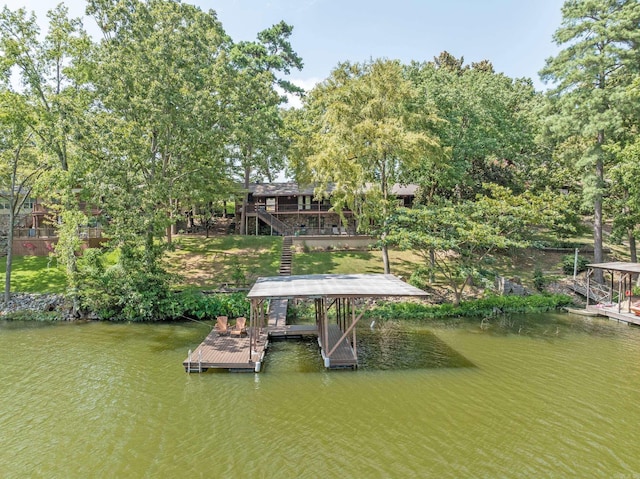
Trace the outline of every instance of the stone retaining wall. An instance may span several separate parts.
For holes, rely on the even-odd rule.
[[[293,237],[293,246],[306,247],[310,249],[326,249],[330,247],[336,249],[354,249],[365,250],[370,248],[376,242],[375,238],[368,236],[301,236],[297,237]]]

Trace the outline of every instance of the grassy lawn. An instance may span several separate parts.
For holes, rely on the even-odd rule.
[[[56,260],[48,257],[28,256],[18,256],[13,258],[11,281],[11,291],[16,292],[39,293],[63,293],[66,289],[66,278],[64,270],[57,266]],[[3,275],[6,271],[6,260],[4,257],[0,264],[0,271]]]
[[[249,285],[259,276],[274,276],[278,274],[282,241],[282,237],[256,236],[214,236],[207,238],[200,236],[183,235],[175,237],[175,251],[168,253],[165,260],[166,267],[172,272],[177,274],[183,279],[175,286],[179,288],[190,286],[202,289],[217,289],[222,285],[241,286],[240,278],[244,278],[245,287]],[[380,250],[322,251],[300,252],[293,255],[292,274],[383,273],[383,268]],[[532,288],[535,268],[540,268],[546,278],[562,277],[561,260],[567,253],[546,252],[534,249],[518,250],[496,257],[490,269],[508,278],[518,276],[526,287]],[[64,271],[58,267],[56,261],[45,257],[26,256],[13,258],[12,291],[21,292],[63,292],[67,286]],[[390,250],[391,272],[408,280],[416,268],[424,264],[424,260],[412,252]],[[624,248],[613,247],[612,256],[619,260],[624,260]],[[116,258],[109,256],[107,263],[112,264]],[[5,263],[0,261],[0,271],[4,272]]]
[[[183,280],[179,287],[192,286],[204,289],[214,289],[223,284],[236,285],[238,276],[243,276],[247,283],[252,283],[257,277],[278,275],[282,242],[282,237],[254,236],[218,236],[207,238],[200,236],[176,236],[175,243],[176,247],[174,251],[167,254],[166,261],[167,268],[172,272],[181,276]]]
[[[381,252],[376,250],[369,251],[339,251],[298,253],[293,256],[292,270],[293,274],[319,274],[364,273],[384,273]],[[420,257],[408,251],[389,251],[392,273],[408,279],[417,266],[421,265],[422,261]]]

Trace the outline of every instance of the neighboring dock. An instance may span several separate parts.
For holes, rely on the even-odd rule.
[[[586,311],[597,314],[599,316],[601,316],[635,325],[640,325],[640,317],[632,312],[626,312],[620,308],[616,304],[611,306],[595,305],[587,306]]]

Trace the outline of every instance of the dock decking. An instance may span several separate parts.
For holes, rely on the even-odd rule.
[[[328,324],[328,344],[326,347],[319,341],[322,357],[324,361],[325,367],[332,369],[341,368],[356,368],[358,363],[357,355],[349,340],[345,338],[335,347],[342,336],[343,332],[337,324]],[[333,350],[330,357],[326,355]]]
[[[238,337],[230,336],[220,336],[214,329],[205,339],[185,360],[182,364],[187,372],[203,372],[210,368],[227,369],[237,371],[252,371],[259,372],[268,342],[267,334],[262,334],[257,340],[257,346],[251,354],[250,340],[249,336]]]
[[[358,364],[356,326],[367,310],[369,304],[357,304],[358,300],[369,298],[402,297],[423,297],[428,294],[391,275],[369,274],[324,274],[291,276],[285,271],[280,276],[258,278],[246,297],[251,303],[250,325],[248,329],[248,338],[226,337],[211,333],[205,340],[183,363],[187,371],[202,371],[209,368],[226,368],[232,370],[259,371],[270,337],[299,337],[305,335],[317,335],[325,368],[356,368]],[[286,313],[289,299],[300,299],[313,300],[315,311],[315,323],[311,325],[286,325]]]
[[[640,325],[640,317],[635,315],[633,312],[625,312],[621,307],[621,311],[618,311],[618,304],[611,306],[600,306],[602,305],[594,306],[590,305],[585,309],[590,312],[598,313],[598,315],[625,322],[631,324]]]
[[[187,372],[201,372],[211,369],[227,369],[231,371],[259,372],[267,350],[270,338],[278,339],[297,338],[305,336],[319,336],[316,324],[300,325],[286,325],[287,300],[278,299],[271,302],[269,311],[267,328],[263,330],[257,341],[257,346],[251,355],[251,342],[248,335],[243,337],[220,336],[214,329],[205,339],[182,363]],[[318,342],[321,350],[321,355],[326,368],[334,368],[357,367],[357,356],[348,339],[344,338],[339,342],[343,332],[337,324],[329,324],[328,329],[328,343],[325,347],[319,338]],[[327,356],[331,350],[331,357]]]

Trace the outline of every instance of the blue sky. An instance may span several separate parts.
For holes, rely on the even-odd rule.
[[[542,90],[547,87],[539,80],[538,72],[544,65],[545,59],[557,53],[558,49],[552,41],[552,34],[560,25],[563,0],[189,0],[204,10],[215,9],[226,31],[235,41],[255,39],[258,32],[282,20],[294,26],[291,43],[306,64],[301,72],[294,71],[289,79],[302,86],[309,87],[328,76],[333,68],[341,61],[361,62],[380,57],[410,61],[430,61],[442,51],[446,50],[469,63],[486,59],[492,62],[496,71],[512,77],[527,77],[532,79],[537,89]],[[52,8],[57,2],[53,0],[13,0],[7,4],[12,8],[23,6],[34,11],[44,23],[46,10]],[[84,10],[84,1],[66,1],[73,15],[80,16]]]

